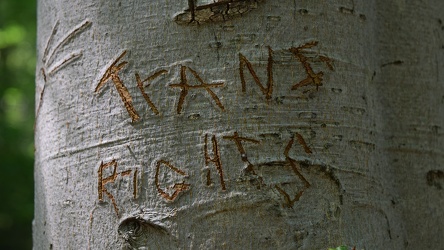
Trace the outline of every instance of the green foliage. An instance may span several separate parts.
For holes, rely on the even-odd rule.
[[[0,170],[0,196],[2,200],[0,207],[0,249],[32,249],[31,225],[33,216],[33,161],[34,156],[33,141],[34,104],[35,41],[36,29],[35,13],[36,7],[35,0],[6,1],[0,0]]]
[[[332,248],[327,249],[329,250],[348,250],[348,247],[346,246],[338,246],[340,247]]]
[[[19,44],[24,40],[26,32],[24,28],[22,26],[16,25],[9,25],[11,26],[7,26],[4,30],[0,30],[0,49],[2,49],[15,45]]]

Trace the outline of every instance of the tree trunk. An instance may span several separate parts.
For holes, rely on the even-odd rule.
[[[263,0],[99,1],[52,1],[39,1],[37,82],[34,249],[241,249],[324,249],[341,245],[363,249],[432,249],[443,245],[443,191],[443,112],[444,4],[438,0],[429,5],[422,3],[407,4],[403,1],[267,1]]]

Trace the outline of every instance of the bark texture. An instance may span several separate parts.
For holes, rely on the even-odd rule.
[[[36,82],[36,135],[34,248],[42,249],[324,249],[341,245],[363,249],[433,249],[443,245],[443,194],[444,58],[444,4],[439,0],[409,4],[404,1],[326,1],[320,2],[297,0],[268,1],[264,0],[100,1],[50,1],[38,1],[38,64]]]

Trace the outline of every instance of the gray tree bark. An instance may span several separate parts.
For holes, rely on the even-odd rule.
[[[363,249],[433,249],[443,245],[443,194],[444,58],[444,3],[439,0],[408,2],[403,0],[389,1],[207,0],[159,1],[58,1],[38,1],[38,60],[36,83],[36,132],[34,249],[324,249],[341,245]]]

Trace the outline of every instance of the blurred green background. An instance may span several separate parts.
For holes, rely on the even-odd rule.
[[[34,88],[36,29],[36,5],[35,0],[0,0],[0,200],[0,249],[32,249],[33,190],[33,172],[34,150],[33,142],[34,106]]]

